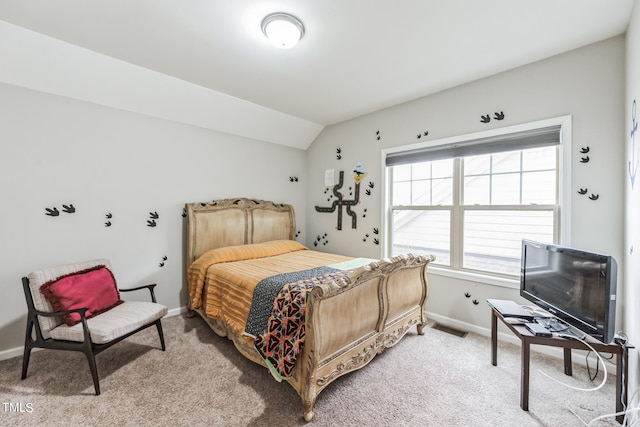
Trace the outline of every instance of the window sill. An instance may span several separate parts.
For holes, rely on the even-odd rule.
[[[512,279],[475,273],[464,271],[454,270],[433,265],[430,265],[428,269],[429,274],[454,278],[474,282],[503,287],[511,289],[519,289],[520,286],[519,279]]]

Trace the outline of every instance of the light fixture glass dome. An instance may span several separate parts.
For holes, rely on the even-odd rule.
[[[293,47],[297,44],[304,34],[304,27],[301,21],[291,15],[283,13],[275,13],[265,17],[262,23],[262,31],[272,44],[277,47],[283,49],[288,49]]]

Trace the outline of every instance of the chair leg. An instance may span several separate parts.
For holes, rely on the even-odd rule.
[[[95,360],[95,356],[92,351],[84,351],[88,361],[93,380],[95,391],[96,396],[100,394],[100,388],[98,376],[97,372],[97,368]]]
[[[30,359],[30,355],[32,348],[32,347],[26,344],[25,344],[23,356],[23,361],[21,378],[22,380],[26,379]]]
[[[165,351],[166,349],[165,343],[161,321],[159,318],[155,323],[157,328],[161,344],[162,351]]]
[[[33,347],[31,346],[32,338],[33,322],[29,319],[27,322],[27,326],[25,338],[25,342],[23,356],[23,361],[21,377],[22,380],[26,379],[30,358],[30,354]]]

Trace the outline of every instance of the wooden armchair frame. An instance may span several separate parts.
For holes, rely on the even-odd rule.
[[[72,351],[78,351],[84,353],[88,361],[94,385],[96,395],[100,395],[100,388],[95,356],[105,350],[125,339],[151,326],[156,326],[160,340],[162,352],[166,350],[161,318],[164,314],[156,320],[145,324],[125,334],[105,343],[97,343],[93,342],[86,316],[87,307],[57,312],[47,312],[36,309],[28,277],[23,277],[22,281],[28,310],[21,379],[26,379],[32,348],[39,348]],[[82,342],[49,338],[44,337],[38,317],[54,318],[71,313],[76,313],[80,315],[84,338]],[[150,284],[132,288],[118,290],[121,292],[130,292],[144,289],[148,289],[152,302],[157,303],[154,291],[156,284]],[[166,314],[166,307],[163,306]]]

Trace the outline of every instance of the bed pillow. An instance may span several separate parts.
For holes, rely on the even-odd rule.
[[[59,277],[42,285],[40,291],[52,306],[55,311],[61,311],[79,308],[87,307],[86,317],[91,318],[112,308],[124,302],[120,298],[115,279],[111,271],[105,265],[99,265],[94,267]],[[73,313],[61,316],[61,320],[69,326],[79,323],[81,319],[79,313]]]

